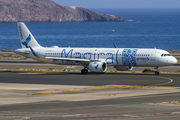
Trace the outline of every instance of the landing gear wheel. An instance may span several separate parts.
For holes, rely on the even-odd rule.
[[[159,75],[159,72],[155,72],[155,75]]]
[[[159,67],[155,67],[156,71],[155,70],[155,75],[159,75],[158,68]]]
[[[81,72],[81,74],[87,74],[88,72],[88,70],[86,69],[82,69]]]

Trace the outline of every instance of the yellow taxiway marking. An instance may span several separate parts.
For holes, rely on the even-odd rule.
[[[151,88],[166,89],[180,89],[180,87],[176,87],[162,86],[148,86],[132,85],[102,85],[104,86],[92,87],[85,88],[79,89],[78,88],[72,89],[62,89],[51,91],[40,91],[36,92],[33,94],[27,94],[29,95],[33,95],[48,94],[58,93],[67,92],[71,92],[80,91],[95,90],[105,89],[120,88],[128,88],[132,89],[139,88]]]
[[[41,74],[54,73],[61,73],[59,72],[26,72],[22,73],[16,73],[19,74],[24,74],[28,75],[29,74]]]

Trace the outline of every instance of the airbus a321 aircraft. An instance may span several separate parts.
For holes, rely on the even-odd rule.
[[[71,47],[64,48],[56,46],[48,47],[44,47],[40,46],[36,40],[23,22],[18,22],[17,24],[19,32],[22,49],[17,49],[16,48],[15,53],[28,57],[35,59],[42,62],[60,65],[81,65],[85,67],[81,71],[82,74],[86,74],[88,73],[88,69],[92,72],[94,72],[105,73],[107,69],[107,66],[113,66],[119,71],[130,71],[132,70],[134,66],[149,67],[155,67],[156,70],[155,75],[159,75],[158,68],[159,67],[164,66],[168,66],[177,63],[177,62],[176,58],[170,55],[170,53],[164,50],[156,49],[149,49],[127,48],[69,48]]]

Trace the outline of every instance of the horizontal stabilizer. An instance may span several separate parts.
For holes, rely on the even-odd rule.
[[[27,52],[15,51],[15,53],[20,54],[30,54],[30,52]]]

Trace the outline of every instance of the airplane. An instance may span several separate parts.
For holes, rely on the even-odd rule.
[[[159,75],[158,68],[159,67],[172,65],[177,63],[177,59],[174,57],[168,52],[164,50],[154,48],[154,49],[131,48],[117,48],[116,44],[114,48],[78,48],[51,46],[53,47],[44,47],[40,46],[34,37],[26,26],[23,22],[18,22],[17,24],[19,32],[20,40],[22,48],[21,49],[17,49],[16,48],[15,53],[22,55],[26,57],[32,58],[41,62],[52,64],[63,65],[80,65],[85,67],[81,70],[81,74],[87,74],[89,69],[91,73],[92,72],[104,73],[107,71],[107,67],[110,66],[114,66],[115,69],[119,71],[130,71],[135,67],[152,67],[156,68],[155,75]]]

